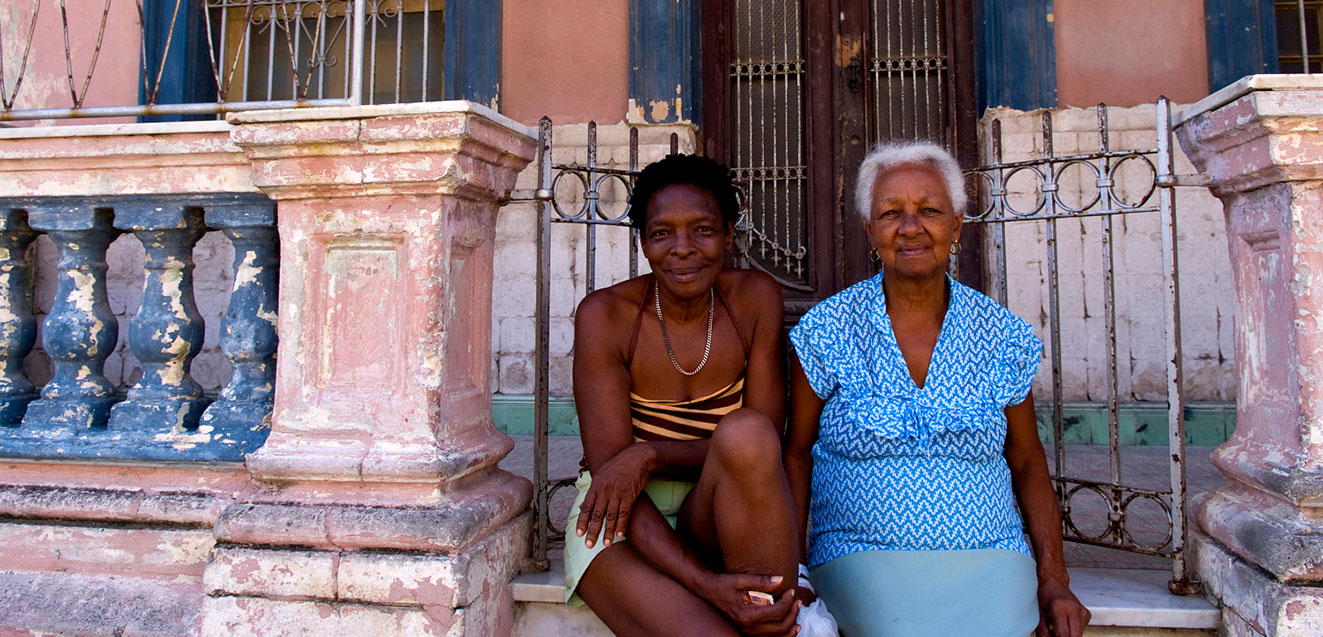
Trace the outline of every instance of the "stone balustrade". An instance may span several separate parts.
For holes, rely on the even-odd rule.
[[[279,259],[274,202],[259,193],[205,194],[0,199],[0,245],[7,253],[0,263],[0,356],[0,456],[31,458],[108,458],[124,460],[239,461],[262,444],[269,430],[275,385],[276,300]],[[235,246],[234,286],[222,327],[222,347],[235,372],[215,401],[190,377],[190,364],[201,348],[204,327],[194,300],[192,251],[206,230],[223,230]],[[41,342],[55,373],[38,395],[22,364],[36,343],[36,322],[32,309],[30,244],[43,232],[51,238],[58,255],[54,304],[42,323]],[[121,233],[132,233],[144,248],[145,281],[140,306],[129,325],[120,327],[107,302],[107,248]],[[129,347],[142,366],[142,378],[132,387],[116,387],[102,371],[122,328],[127,328]]]

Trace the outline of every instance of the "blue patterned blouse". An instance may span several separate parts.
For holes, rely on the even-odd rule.
[[[1031,555],[1014,501],[1009,468],[1003,454],[1007,425],[1003,409],[1025,400],[1037,369],[1042,346],[1029,324],[984,295],[948,278],[951,296],[923,389],[915,386],[896,341],[885,306],[881,273],[830,297],[810,310],[789,335],[813,391],[826,400],[813,453],[814,465],[811,485],[809,559],[812,568],[841,556],[863,550],[923,550],[1001,548]]]

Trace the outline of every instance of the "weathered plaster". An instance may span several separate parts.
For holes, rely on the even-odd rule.
[[[1232,480],[1229,485],[1210,494],[1196,509],[1205,538],[1200,539],[1199,574],[1224,606],[1228,629],[1235,634],[1289,635],[1318,633],[1323,627],[1323,543],[1323,447],[1323,324],[1318,318],[1322,311],[1323,233],[1318,222],[1323,200],[1323,95],[1313,79],[1297,87],[1280,84],[1258,87],[1251,77],[1228,92],[1210,97],[1203,110],[1185,111],[1178,134],[1184,147],[1224,204],[1236,292],[1236,344],[1240,383],[1236,433],[1212,455],[1215,465]]]

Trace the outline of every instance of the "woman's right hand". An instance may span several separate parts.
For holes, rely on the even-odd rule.
[[[696,592],[735,624],[742,634],[753,635],[792,636],[799,632],[796,622],[801,603],[796,600],[795,588],[787,588],[773,604],[756,604],[750,599],[749,591],[772,592],[780,586],[782,578],[778,576],[714,573],[705,578],[703,590]]]
[[[633,506],[650,478],[652,457],[644,443],[636,443],[627,446],[592,473],[591,485],[580,507],[580,513],[576,527],[576,536],[585,538],[585,545],[590,548],[594,545],[599,531],[603,532],[603,544],[608,547],[614,540],[624,536]]]

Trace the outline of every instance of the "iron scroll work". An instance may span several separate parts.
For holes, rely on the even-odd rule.
[[[1002,162],[1000,122],[992,122],[992,163],[966,173],[978,195],[978,208],[966,214],[965,223],[986,224],[990,245],[991,289],[985,290],[1005,306],[1008,298],[1006,224],[1032,221],[1046,224],[1052,384],[1053,479],[1062,514],[1064,537],[1070,541],[1167,558],[1172,561],[1171,592],[1190,595],[1200,591],[1187,565],[1185,431],[1183,412],[1179,287],[1174,189],[1178,181],[1173,169],[1169,102],[1164,98],[1156,103],[1157,148],[1135,150],[1110,150],[1106,107],[1098,106],[1099,149],[1095,152],[1056,157],[1053,152],[1051,115],[1043,113],[1043,158],[1016,162]],[[1146,489],[1126,484],[1121,478],[1112,226],[1116,217],[1142,213],[1160,216],[1163,267],[1170,488]],[[596,281],[596,229],[600,226],[629,226],[628,205],[618,214],[607,213],[599,204],[604,186],[615,182],[630,193],[638,173],[638,130],[630,130],[630,161],[627,169],[598,167],[595,124],[588,125],[586,164],[553,164],[550,120],[544,117],[538,128],[538,189],[516,195],[513,200],[537,202],[537,238],[534,442],[535,521],[532,567],[546,569],[551,546],[564,541],[565,529],[556,527],[549,516],[549,504],[558,491],[574,483],[574,477],[548,477],[550,297],[552,265],[551,227],[554,222],[583,225],[586,242],[585,289],[591,293]],[[1056,226],[1059,220],[1098,217],[1103,228],[1101,243],[1107,330],[1107,379],[1110,473],[1106,480],[1089,480],[1068,475],[1066,461]],[[1129,525],[1132,506],[1140,502],[1154,503],[1165,515],[1168,529],[1161,541],[1149,542],[1137,537]],[[1072,500],[1087,492],[1105,501],[1107,522],[1099,533],[1083,532],[1084,523],[1072,514]],[[1071,202],[1061,195],[1062,176],[1071,169],[1091,176],[1095,192],[1087,201]],[[1148,169],[1152,176],[1129,201],[1118,189],[1119,172],[1136,164]],[[555,194],[570,182],[582,191],[582,204],[573,210],[562,207]],[[630,232],[629,276],[638,275],[637,235]],[[1027,177],[1034,187],[1013,192],[1008,186]],[[741,222],[736,243],[742,247],[747,230]],[[1024,195],[1032,195],[1032,205],[1016,205]],[[671,152],[677,152],[677,138],[672,135]],[[750,258],[740,262],[756,266]]]
[[[1137,150],[1112,150],[1106,106],[1097,106],[1098,151],[1064,156],[1054,155],[1051,112],[1042,112],[1042,158],[1025,161],[1003,162],[1000,121],[992,121],[992,163],[967,173],[978,195],[978,208],[966,214],[965,223],[985,224],[990,243],[991,290],[985,290],[1003,305],[1007,305],[1007,224],[1038,222],[1045,225],[1051,364],[1054,479],[1067,540],[1172,559],[1172,578],[1168,586],[1173,594],[1197,594],[1201,586],[1192,579],[1186,555],[1188,532],[1185,516],[1187,497],[1179,274],[1174,189],[1179,180],[1174,171],[1170,102],[1160,97],[1155,108],[1157,147]],[[1122,480],[1119,450],[1117,343],[1113,225],[1117,218],[1143,213],[1159,215],[1161,230],[1166,389],[1170,484],[1167,489],[1146,489],[1128,485]],[[1060,220],[1096,217],[1100,226],[1106,346],[1109,476],[1103,481],[1070,476],[1066,463],[1061,340],[1060,285],[1057,225]],[[1158,541],[1143,541],[1132,528],[1132,505],[1153,503],[1167,516],[1167,533]],[[1107,511],[1106,524],[1097,532],[1085,532],[1073,515],[1072,503],[1081,494],[1092,494],[1102,499]],[[1062,182],[1068,171],[1083,175],[1083,182],[1093,187],[1088,199],[1072,202],[1062,196]],[[1128,198],[1119,189],[1121,173],[1133,166],[1150,174]],[[1033,186],[1011,190],[1012,181]],[[1137,181],[1132,178],[1127,181],[1132,190]],[[1032,196],[1032,203],[1018,201]]]

